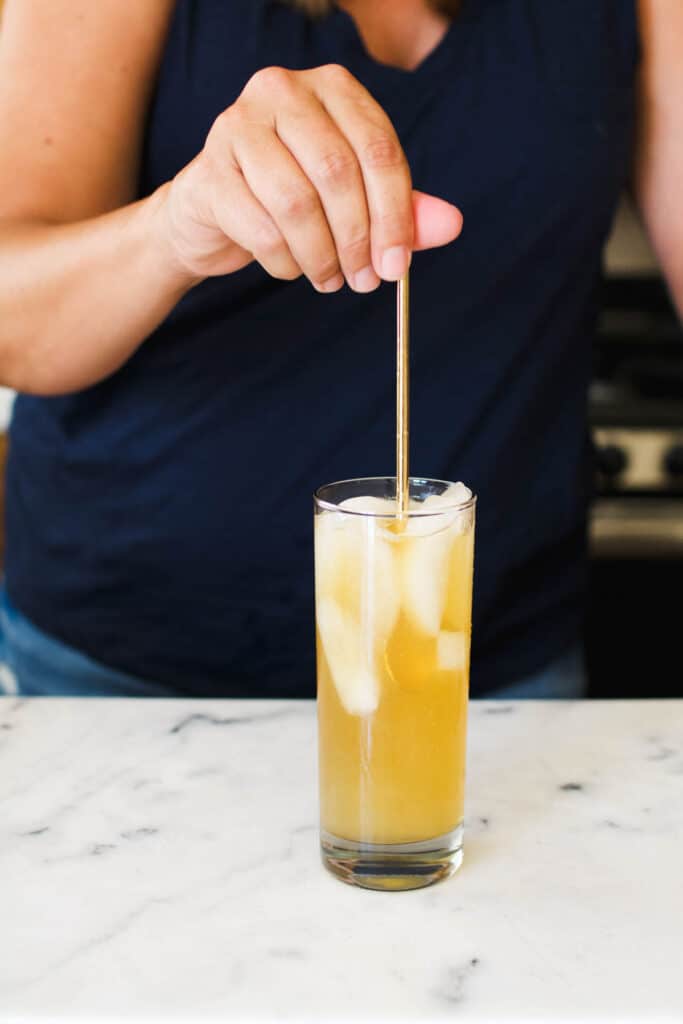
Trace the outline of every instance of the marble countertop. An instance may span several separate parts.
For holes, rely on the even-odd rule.
[[[471,703],[465,862],[459,874],[433,887],[410,893],[374,893],[347,887],[323,871],[318,854],[315,708],[311,702],[1,699],[0,705],[0,1022],[199,1021],[683,1021],[683,701]]]

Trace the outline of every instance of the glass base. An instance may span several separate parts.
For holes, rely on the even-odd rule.
[[[449,877],[460,867],[463,857],[463,827],[462,822],[454,831],[422,842],[383,845],[356,842],[336,837],[321,830],[321,849],[323,864],[337,878],[353,886],[382,891],[404,891],[422,888]]]

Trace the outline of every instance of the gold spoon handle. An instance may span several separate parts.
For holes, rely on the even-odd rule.
[[[409,496],[409,402],[410,380],[410,337],[409,322],[410,298],[409,275],[407,274],[398,282],[397,289],[397,391],[396,414],[396,477],[397,499],[399,515],[404,516],[408,508]]]

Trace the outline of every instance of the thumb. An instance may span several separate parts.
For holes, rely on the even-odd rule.
[[[414,251],[419,251],[448,244],[456,239],[461,233],[464,218],[458,208],[446,201],[418,191],[413,191],[413,206],[415,229]]]

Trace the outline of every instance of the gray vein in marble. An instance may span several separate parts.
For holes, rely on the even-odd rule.
[[[46,865],[59,865],[92,857],[101,857],[118,848],[116,844],[105,842],[93,843],[89,843],[86,849],[73,853],[69,853],[58,856],[54,856],[44,858],[43,863]]]
[[[137,829],[127,830],[120,833],[121,838],[128,840],[136,840],[159,834],[159,829],[148,827],[142,827]]]
[[[641,833],[645,830],[642,827],[631,824],[623,823],[618,822],[612,819],[605,819],[604,825],[611,829],[629,833]]]
[[[662,745],[657,751],[647,757],[647,761],[656,762],[667,760],[675,756],[678,752],[675,748],[667,747]]]
[[[186,778],[189,779],[205,779],[225,776],[225,767],[204,767],[206,768],[196,769],[187,773]]]
[[[192,725],[201,723],[219,727],[235,725],[245,725],[289,717],[292,712],[288,709],[279,709],[275,711],[266,711],[261,714],[254,715],[221,717],[202,713],[194,713],[187,716],[169,730],[169,734],[176,735]]]
[[[99,843],[93,845],[89,852],[91,856],[100,856],[118,848],[116,844],[106,843]]]
[[[161,778],[155,777],[157,778],[145,778],[135,781],[130,788],[134,791],[147,787],[147,786],[161,784],[162,782]]]
[[[566,782],[568,783],[561,784],[558,788],[559,790],[567,792],[584,792],[584,785],[580,783],[574,782]]]
[[[164,897],[154,897],[147,900],[139,907],[125,915],[104,933],[93,937],[79,944],[64,956],[48,964],[38,973],[33,974],[11,983],[5,986],[5,991],[15,992],[30,988],[50,975],[59,971],[76,961],[82,956],[90,953],[126,933],[146,914],[151,910],[160,905],[166,905],[172,902],[170,898]]]
[[[109,854],[113,851],[122,848],[116,843],[104,841],[90,844],[86,850],[54,857],[45,858],[44,863],[52,865],[61,864],[82,859],[84,857],[98,857]],[[135,842],[146,839],[159,834],[159,829],[143,827],[120,832],[119,836],[127,842]],[[37,835],[50,830],[46,828],[35,832],[25,833],[25,835]]]

